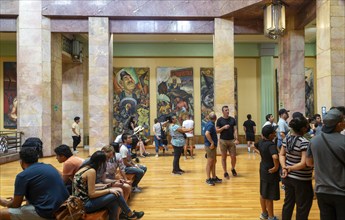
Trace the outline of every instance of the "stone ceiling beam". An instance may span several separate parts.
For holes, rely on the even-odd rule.
[[[299,11],[296,15],[295,18],[295,29],[298,30],[302,29],[313,20],[316,18],[316,1],[309,1],[309,3],[305,5]]]
[[[220,17],[224,15],[256,3],[261,2],[261,0],[215,0],[211,1],[205,0],[167,0],[163,1],[159,0],[105,0],[101,1],[79,0],[59,0],[61,1],[44,0],[42,6],[42,15],[52,17],[59,16],[70,17],[68,16],[77,17],[105,16],[127,19],[131,18],[138,19],[144,19],[142,18],[152,19],[163,18],[168,19],[172,18],[176,19],[195,18],[209,18]]]

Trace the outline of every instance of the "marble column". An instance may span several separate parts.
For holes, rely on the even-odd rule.
[[[273,44],[269,44],[267,45],[262,45],[262,47],[268,46],[270,48],[261,48],[260,53],[261,57],[260,58],[260,79],[261,101],[261,119],[262,125],[266,120],[265,116],[268,114],[273,114],[276,118],[275,111],[275,85],[274,62],[274,49],[275,45]],[[256,125],[259,126],[261,125]]]
[[[317,7],[316,11],[317,19],[317,72],[317,111],[315,112],[321,113],[321,107],[325,105],[327,110],[333,106],[345,106],[345,27],[345,2],[340,0],[317,0]]]
[[[279,78],[279,108],[285,108],[291,111],[291,113],[298,111],[305,114],[305,84],[304,61],[304,49],[305,45],[304,40],[304,30],[294,30],[294,18],[290,16],[287,20],[287,30],[284,36],[279,39],[279,60],[280,64],[278,72]]]
[[[104,145],[108,145],[113,140],[112,127],[113,95],[112,72],[113,67],[112,63],[113,49],[113,39],[112,34],[109,33],[109,18],[101,17],[89,17],[89,80],[88,84],[89,98],[89,136],[90,144],[89,153],[91,154],[95,151],[101,149]]]
[[[51,44],[50,19],[41,15],[42,4],[42,0],[23,0],[19,2],[19,13],[17,25],[17,61],[18,99],[18,126],[17,130],[24,132],[23,140],[29,137],[39,137],[43,142],[43,152],[46,157],[52,155],[52,144],[51,140],[52,132],[51,83]]]
[[[51,73],[52,83],[51,87],[52,95],[51,100],[52,98],[52,120],[51,118],[52,124],[52,137],[51,145],[53,149],[58,146],[62,143],[62,35],[58,33],[51,34]]]
[[[215,111],[218,117],[222,115],[221,107],[225,105],[229,106],[230,114],[232,116],[237,115],[235,107],[235,95],[234,91],[235,87],[234,78],[234,23],[233,19],[227,19],[215,18],[215,30],[213,43],[214,47],[213,53],[214,67],[214,85],[215,89],[214,94],[214,99]]]

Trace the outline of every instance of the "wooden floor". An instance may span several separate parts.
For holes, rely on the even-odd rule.
[[[168,151],[168,156],[161,156],[155,159],[153,149],[148,150],[152,153],[149,157],[141,159],[141,163],[147,166],[148,170],[146,174],[139,185],[143,188],[143,192],[134,194],[129,202],[130,207],[135,210],[140,210],[145,211],[145,216],[142,218],[148,220],[169,219],[173,220],[180,219],[228,219],[258,219],[261,211],[259,200],[259,168],[260,156],[246,151],[246,147],[242,147],[238,148],[237,167],[238,176],[230,178],[215,186],[208,186],[205,182],[205,168],[206,160],[204,157],[204,150],[195,150],[196,155],[194,160],[190,159],[184,160],[181,156],[180,165],[187,172],[181,176],[175,176],[171,174],[172,166],[172,160],[171,151]],[[14,180],[17,173],[22,171],[18,161],[0,165],[0,197],[6,197],[13,196]],[[285,192],[281,189],[281,200],[274,203],[274,210],[277,217],[281,220],[281,211]],[[319,210],[315,199],[308,219],[313,220],[319,219]],[[39,160],[46,163],[50,163],[61,170],[62,165],[58,163],[54,157],[50,157]],[[220,155],[218,157],[217,170],[219,178],[223,178]],[[87,151],[80,150],[79,156],[85,158],[89,155]]]

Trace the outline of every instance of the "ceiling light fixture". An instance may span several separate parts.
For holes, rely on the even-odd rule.
[[[277,39],[278,36],[282,36],[284,33],[285,28],[286,30],[285,19],[285,6],[282,1],[278,0],[272,0],[272,2],[264,6],[264,35],[272,39]]]

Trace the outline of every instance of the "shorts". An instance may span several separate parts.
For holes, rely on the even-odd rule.
[[[255,141],[255,137],[254,133],[246,133],[246,141],[253,141],[254,142]]]
[[[280,198],[280,194],[279,181],[268,182],[263,180],[260,180],[260,195],[261,195],[263,199],[270,200],[279,200]]]
[[[215,159],[216,157],[217,148],[216,147],[212,149],[210,149],[210,146],[205,146],[205,150],[206,152],[207,158],[210,158]]]
[[[225,140],[221,139],[219,140],[220,148],[221,152],[224,153],[230,152],[231,157],[232,156],[236,156],[236,146],[234,142],[234,140]]]
[[[35,210],[34,206],[32,205],[25,205],[18,208],[9,208],[8,211],[10,215],[10,219],[13,220],[23,220],[36,219],[40,219],[45,220],[45,218],[40,217]]]
[[[193,146],[194,143],[193,142],[194,137],[188,137],[187,136],[185,145],[188,146]]]

